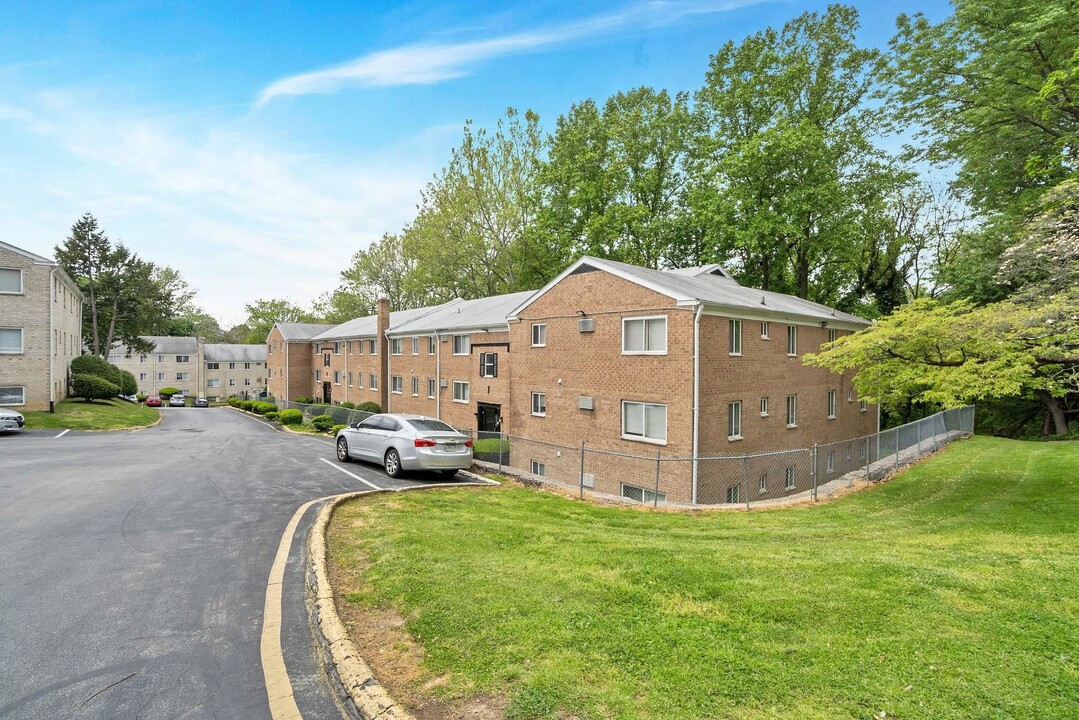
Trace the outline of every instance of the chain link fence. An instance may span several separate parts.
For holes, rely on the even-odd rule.
[[[877,481],[958,438],[973,433],[974,406],[946,411],[868,436],[796,449],[761,453],[690,458],[664,457],[661,450],[649,455],[594,449],[583,443],[575,446],[541,441],[499,433],[461,430],[474,439],[475,461],[492,470],[507,472],[530,481],[624,502],[674,506],[701,505],[752,508],[816,500],[853,486],[856,480]]]
[[[319,415],[327,415],[331,417],[335,425],[349,425],[361,421],[374,414],[370,412],[352,409],[334,405],[300,403],[283,400],[276,400],[279,410],[290,409],[300,409],[307,421]]]

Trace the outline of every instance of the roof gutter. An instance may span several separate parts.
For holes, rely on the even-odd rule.
[[[700,375],[700,319],[704,308],[704,304],[698,304],[694,318],[693,381],[693,404],[692,451],[693,457],[692,466],[692,503],[697,504],[698,475],[699,423]]]

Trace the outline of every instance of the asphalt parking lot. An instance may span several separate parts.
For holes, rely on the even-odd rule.
[[[336,463],[331,439],[289,434],[227,408],[165,408],[163,423],[147,430],[102,433],[35,431],[0,436],[0,562],[5,578],[0,585],[0,624],[6,636],[0,646],[0,718],[270,718],[260,654],[260,640],[268,575],[287,523],[303,502],[333,494],[446,482],[434,474],[391,480],[375,465]],[[304,539],[318,505],[304,515],[289,555],[283,583],[281,648],[298,707],[305,719],[343,716],[324,676],[310,630],[304,598]]]

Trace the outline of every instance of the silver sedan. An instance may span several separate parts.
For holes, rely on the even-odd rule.
[[[437,470],[448,476],[453,476],[457,471],[472,466],[473,452],[471,439],[451,426],[435,418],[406,414],[378,414],[340,430],[336,437],[337,457],[342,463],[354,459],[376,462],[382,465],[389,477],[397,477],[405,470]]]
[[[0,409],[0,432],[13,431],[21,430],[24,426],[25,422],[24,416],[20,412],[4,409]]]

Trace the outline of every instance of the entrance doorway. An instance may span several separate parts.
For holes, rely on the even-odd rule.
[[[477,417],[477,430],[481,432],[501,432],[501,417],[499,404],[486,403],[480,402],[477,406],[476,419]]]
[[[330,382],[323,382],[322,387],[323,403],[330,404],[331,402],[332,393],[331,388],[332,386]]]

